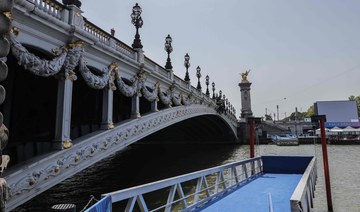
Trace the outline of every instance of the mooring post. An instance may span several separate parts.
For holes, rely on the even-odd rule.
[[[330,176],[328,160],[327,149],[326,139],[324,122],[326,121],[326,116],[324,115],[311,116],[312,122],[320,122],[321,141],[322,145],[323,160],[324,170],[325,181],[326,189],[326,195],[327,199],[328,211],[333,211],[332,201],[331,192]]]
[[[248,117],[247,120],[249,127],[249,136],[250,152],[250,158],[254,158],[255,154],[254,153],[254,146],[255,134],[254,132],[255,124],[260,124],[261,122],[261,118],[257,117]]]

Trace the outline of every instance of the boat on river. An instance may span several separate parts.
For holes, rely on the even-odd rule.
[[[281,146],[290,146],[299,145],[299,141],[297,136],[295,135],[289,134],[285,134],[287,135],[273,135],[271,136],[272,140],[276,145]]]
[[[91,212],[116,211],[120,210],[129,212],[134,211],[214,211],[252,211],[310,211],[313,205],[314,190],[317,177],[315,157],[285,156],[263,156],[241,161],[235,162],[199,171],[154,182],[130,188],[103,194],[102,199],[85,211]],[[119,208],[115,208],[115,202]]]

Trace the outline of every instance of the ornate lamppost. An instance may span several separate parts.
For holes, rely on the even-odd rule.
[[[208,96],[210,96],[209,87],[208,89],[209,83],[209,76],[208,75],[205,77],[206,81],[206,85],[207,87],[206,92],[206,96],[210,97]]]
[[[136,49],[139,48],[141,49],[143,46],[141,43],[140,36],[137,30],[143,26],[143,21],[141,17],[142,10],[140,6],[139,6],[137,2],[136,5],[133,7],[131,16],[132,22],[131,20],[132,24],[136,27],[136,33],[135,38],[133,42],[132,47]]]
[[[212,88],[213,94],[212,99],[215,99],[215,84],[216,83],[212,82]]]
[[[184,56],[185,62],[184,60],[184,65],[186,69],[186,73],[185,78],[184,77],[185,82],[190,82],[189,73],[188,74],[188,69],[190,66],[190,61],[189,63],[190,57],[187,52],[186,55]]]
[[[170,54],[173,50],[173,48],[171,44],[172,43],[172,39],[169,34],[165,39],[165,48],[164,48],[168,55],[166,65],[165,64],[165,69],[169,69],[168,70],[173,68],[171,63]]]
[[[197,89],[199,90],[203,89],[201,87],[200,81],[201,73],[201,68],[198,66],[196,69],[197,73],[196,71],[196,75],[198,79]]]

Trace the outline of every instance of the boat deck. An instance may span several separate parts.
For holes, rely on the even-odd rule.
[[[196,211],[212,212],[225,211],[245,211],[250,212],[254,211],[258,212],[265,211],[269,211],[269,192],[271,195],[273,211],[281,211],[283,212],[290,211],[290,204],[289,200],[301,178],[303,174],[277,174],[267,173],[262,175],[261,175],[249,183],[246,184],[239,189],[235,190],[224,197],[207,206],[206,208],[200,208]]]
[[[254,211],[267,212],[279,211],[283,212],[290,211],[296,212],[301,211],[310,211],[313,206],[312,198],[314,197],[314,193],[316,178],[316,158],[309,156],[262,156],[259,157],[237,162],[227,164],[146,184],[105,194],[103,194],[101,201],[91,207],[98,207],[101,202],[110,199],[109,204],[105,204],[104,209],[99,211],[107,211],[113,203],[123,202],[125,211],[138,211],[139,208],[143,211],[180,211],[231,212],[243,211],[250,212]],[[153,192],[160,192],[164,193],[163,199],[150,206],[146,201],[150,201],[149,195]],[[170,191],[165,193],[163,189],[167,189]]]

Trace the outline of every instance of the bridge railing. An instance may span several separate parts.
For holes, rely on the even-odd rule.
[[[63,12],[66,7],[60,3],[56,1],[50,0],[28,0],[28,1],[33,3],[35,6],[36,7],[41,10],[56,18],[56,19],[63,20]]]
[[[125,211],[129,212],[134,210],[136,203],[144,211],[160,211],[183,210],[188,211],[196,208],[207,202],[228,192],[242,185],[263,171],[261,157],[251,159],[232,163],[180,176],[159,181],[131,188],[113,192],[101,195],[104,197],[111,196],[112,203],[119,202],[127,203]],[[156,195],[155,192],[167,192],[161,204],[160,203],[151,205],[147,201],[151,195]],[[158,200],[151,202],[160,202]]]
[[[104,30],[97,26],[91,22],[84,18],[84,30],[95,37],[102,43],[106,45],[111,46],[111,42],[115,43],[112,47],[116,50],[121,52],[132,58],[135,52],[131,47],[119,40]]]
[[[312,200],[314,196],[315,185],[317,177],[316,158],[314,157],[309,164],[298,184],[290,199],[291,209],[291,211],[310,211],[313,206]]]

